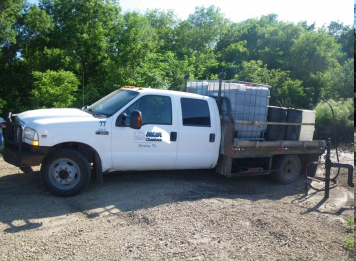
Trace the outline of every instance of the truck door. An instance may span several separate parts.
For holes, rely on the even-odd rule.
[[[209,109],[208,101],[204,98],[180,98],[179,110],[179,129],[177,143],[178,141],[178,147],[176,164],[176,168],[183,169],[211,168],[214,162],[215,155],[217,150],[220,136],[216,131],[216,125],[215,118],[211,117],[211,113]]]
[[[128,106],[124,112],[129,116],[133,110],[140,110],[142,114],[142,128],[138,130],[131,129],[129,126],[123,127],[116,127],[113,121],[112,133],[113,132],[111,145],[113,168],[116,170],[149,170],[172,169],[175,163],[177,147],[176,136],[178,127],[177,123],[176,110],[172,110],[172,105],[173,101],[170,96],[156,95],[147,95],[140,98],[132,104]],[[127,118],[126,125],[129,125],[129,118]]]

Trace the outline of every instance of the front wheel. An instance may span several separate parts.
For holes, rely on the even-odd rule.
[[[270,175],[272,179],[282,184],[287,184],[291,183],[297,179],[299,175],[301,168],[301,163],[299,157],[295,155],[285,155],[281,156],[278,156],[274,164],[274,169],[277,169],[270,174]]]
[[[81,192],[88,184],[90,180],[90,169],[88,160],[79,152],[75,150],[67,149],[60,149],[55,151],[47,157],[45,158],[43,163],[41,167],[41,176],[43,183],[48,190],[54,194],[58,196],[72,196],[77,194]]]

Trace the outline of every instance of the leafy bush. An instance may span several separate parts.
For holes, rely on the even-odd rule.
[[[324,102],[320,102],[315,109],[316,111],[316,123],[315,138],[319,139],[334,138],[334,128],[337,134],[337,137],[347,141],[353,139],[354,125],[354,103],[352,98],[344,100],[344,99],[338,100],[340,101],[329,100],[329,102],[333,108],[335,117],[335,127],[333,121],[332,113],[330,107]]]

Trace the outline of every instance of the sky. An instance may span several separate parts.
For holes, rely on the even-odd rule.
[[[307,21],[308,24],[316,23],[316,27],[327,26],[332,21],[338,21],[348,25],[354,25],[354,4],[356,0],[322,0],[246,0],[180,0],[176,1],[168,0],[119,0],[123,12],[131,10],[135,10],[144,12],[149,9],[173,10],[177,17],[184,20],[188,18],[189,14],[194,13],[196,6],[203,6],[206,8],[212,5],[216,7],[220,8],[221,12],[225,17],[234,22],[240,22],[252,18],[260,18],[261,16],[273,13],[278,15],[278,20],[281,21],[297,23],[301,21]],[[37,3],[39,0],[27,0],[32,3]]]

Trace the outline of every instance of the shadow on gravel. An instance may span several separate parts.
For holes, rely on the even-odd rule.
[[[104,175],[104,184],[99,184],[93,181],[89,185],[87,189],[78,196],[67,198],[56,197],[47,191],[41,184],[39,171],[28,174],[12,174],[0,178],[0,222],[9,226],[3,232],[12,233],[37,228],[43,225],[38,219],[50,217],[57,217],[74,213],[80,213],[86,218],[94,218],[100,215],[121,212],[127,212],[156,207],[160,205],[214,198],[222,198],[241,199],[256,201],[264,199],[277,200],[295,194],[303,193],[304,183],[303,177],[299,177],[297,181],[288,185],[281,185],[271,181],[265,176],[260,176],[240,178],[228,178],[217,174],[213,171],[205,170],[194,170],[190,171],[161,171],[139,172],[117,172]]]

